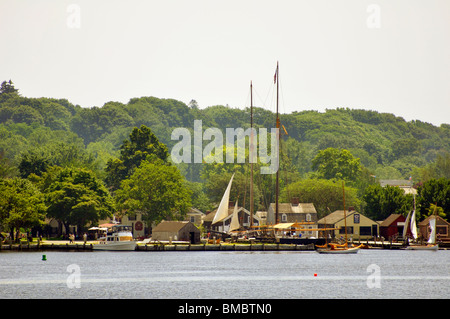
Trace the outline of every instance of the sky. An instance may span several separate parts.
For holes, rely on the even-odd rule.
[[[372,110],[382,113],[392,113],[408,121],[417,120],[434,124],[450,123],[450,0],[234,0],[78,0],[0,0],[0,81],[12,79],[22,96],[64,98],[83,107],[101,106],[109,101],[128,102],[131,98],[145,96],[177,99],[187,104],[194,98],[201,109],[213,105],[226,105],[237,108],[249,107],[249,85],[252,80],[254,91],[254,105],[275,111],[272,96],[274,74],[278,60],[280,69],[280,113],[310,110],[324,111],[338,107]]]

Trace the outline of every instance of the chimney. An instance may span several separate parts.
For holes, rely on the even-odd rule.
[[[348,208],[348,212],[354,211],[355,210],[353,206],[351,206]]]
[[[291,197],[291,202],[292,206],[298,206],[299,204],[299,198],[297,197],[293,197],[292,199]]]

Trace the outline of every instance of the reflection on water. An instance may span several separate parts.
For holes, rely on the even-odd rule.
[[[43,252],[0,252],[0,298],[94,298],[243,298],[247,299],[274,298],[447,298],[450,293],[450,251],[428,252],[424,251],[361,250],[358,254],[344,255],[323,255],[312,252]],[[42,254],[46,254],[47,260],[42,262]],[[79,284],[77,289],[73,284],[77,279]]]

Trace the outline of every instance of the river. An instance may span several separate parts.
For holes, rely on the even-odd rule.
[[[372,250],[360,250],[357,254],[341,255],[325,255],[314,252],[227,252],[220,251],[202,252],[63,252],[59,251],[25,252],[0,251],[0,298],[56,298],[69,299],[92,298],[106,298],[217,299],[281,299],[318,298],[358,298],[369,299],[390,298],[425,299],[430,298],[441,299],[450,297],[450,251]]]

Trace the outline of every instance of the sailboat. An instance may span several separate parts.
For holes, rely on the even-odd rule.
[[[234,208],[232,217],[228,232],[228,233],[232,233],[232,232],[240,229],[240,226],[238,214],[238,200],[236,200],[235,206]]]
[[[229,203],[231,188],[234,176],[234,173],[230,179],[230,180],[222,198],[220,203],[213,220],[211,225],[213,225],[218,222],[219,222],[228,217],[228,213]]]
[[[429,221],[429,226],[431,230],[429,238],[426,245],[421,245],[415,244],[407,246],[406,250],[423,250],[436,251],[439,249],[439,245],[436,242],[436,221],[437,223],[436,210],[437,206],[436,204],[434,211],[433,216]],[[417,231],[415,217],[415,207],[413,213],[411,220],[411,231],[415,240],[417,240]]]
[[[327,243],[329,247],[322,248],[318,248],[317,251],[318,252],[322,254],[344,254],[357,253],[362,245],[354,247],[348,247],[347,228],[346,218],[345,201],[345,192],[344,181],[343,183],[343,202],[344,214],[345,240],[345,244],[341,245],[331,243]]]

